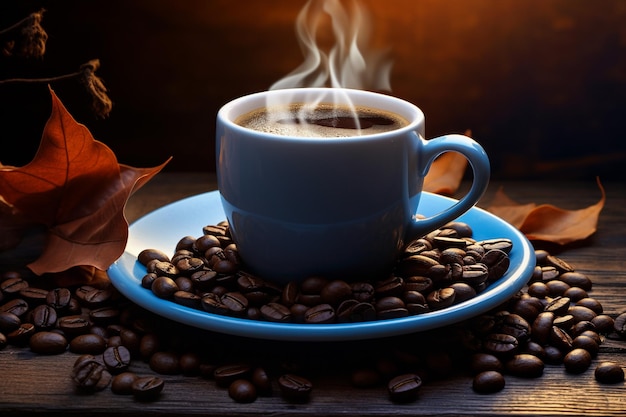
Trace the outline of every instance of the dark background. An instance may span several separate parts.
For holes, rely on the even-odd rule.
[[[426,114],[427,137],[472,130],[472,136],[484,146],[491,157],[494,179],[560,178],[609,181],[626,179],[626,150],[623,117],[626,101],[626,2],[619,0],[535,0],[364,0],[360,2],[373,16],[374,45],[388,48],[393,64],[391,75],[392,94],[416,103]],[[117,154],[119,162],[139,167],[153,167],[174,156],[166,171],[214,170],[214,118],[220,106],[234,97],[266,89],[303,62],[294,31],[295,19],[305,0],[68,0],[58,1],[4,0],[0,6],[0,27],[6,27],[43,6],[46,10],[42,23],[49,36],[44,59],[0,58],[0,79],[15,77],[47,77],[76,71],[81,64],[96,57],[102,62],[97,74],[104,80],[115,106],[107,119],[97,119],[89,110],[89,98],[76,80],[53,83],[52,87],[74,117]],[[20,166],[32,159],[49,113],[50,99],[46,85],[0,85],[0,162]]]

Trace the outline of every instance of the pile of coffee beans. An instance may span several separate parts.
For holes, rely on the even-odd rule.
[[[378,389],[393,402],[404,403],[418,400],[422,385],[456,375],[468,375],[475,392],[485,394],[504,390],[508,376],[540,378],[546,366],[561,366],[572,376],[588,371],[606,337],[626,339],[626,313],[611,316],[605,313],[600,302],[592,297],[592,281],[561,259],[544,251],[536,250],[537,266],[526,288],[494,310],[458,324],[414,334],[364,341],[328,343],[305,343],[249,339],[210,332],[171,322],[130,302],[111,285],[96,287],[85,285],[66,288],[50,287],[50,282],[11,271],[0,274],[0,350],[8,345],[28,349],[36,355],[76,354],[72,368],[66,371],[80,395],[110,389],[113,393],[151,401],[158,400],[167,390],[164,376],[207,379],[236,402],[247,403],[278,393],[287,402],[309,402],[318,380],[342,378],[356,389]],[[347,319],[341,312],[365,303],[374,306],[375,316],[369,307],[351,312],[349,320],[384,319],[430,311],[450,304],[440,303],[453,295],[452,304],[475,294],[506,271],[510,242],[503,238],[473,243],[468,225],[455,223],[408,245],[393,277],[377,282],[336,282],[314,277],[308,284],[278,287],[245,273],[224,225],[210,226],[201,238],[182,238],[176,253],[183,257],[174,263],[150,249],[140,256],[149,269],[168,271],[170,275],[146,274],[152,291],[161,277],[164,298],[192,303],[198,295],[200,307],[207,295],[195,290],[203,287],[226,313],[265,321],[280,316],[283,305],[292,319],[304,322],[310,309],[323,316],[332,308],[337,322]],[[613,384],[624,381],[623,365],[599,360],[593,375],[599,383]],[[198,263],[201,244],[218,240],[220,245],[205,247],[203,252],[215,251]],[[237,293],[242,294],[248,303],[246,310],[237,311]],[[271,313],[260,311],[262,306],[275,303]],[[461,284],[466,284],[472,291],[460,292]],[[179,274],[186,267],[199,270]],[[150,371],[136,365],[145,362]],[[390,304],[380,309],[381,299]]]
[[[392,319],[443,309],[472,298],[505,274],[510,265],[509,254],[512,248],[512,240],[504,238],[477,241],[472,238],[472,228],[465,223],[453,222],[407,245],[392,273],[377,280],[362,280],[357,277],[350,277],[345,280],[329,280],[324,277],[312,276],[299,283],[291,282],[281,286],[248,273],[230,237],[228,223],[222,223],[204,227],[201,237],[185,236],[180,239],[171,258],[158,249],[144,249],[137,258],[148,269],[140,284],[150,290],[158,297],[210,313],[251,319],[285,323],[327,324]]]

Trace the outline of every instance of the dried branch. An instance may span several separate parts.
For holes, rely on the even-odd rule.
[[[5,41],[2,50],[3,54],[10,56],[15,54],[26,57],[42,58],[45,53],[47,38],[49,37],[41,25],[41,21],[45,10],[42,9],[37,12],[33,12],[28,16],[11,26],[5,29],[0,29],[0,36],[6,36],[14,33],[20,36],[11,37]]]
[[[107,94],[107,90],[103,82],[94,72],[100,67],[100,61],[96,58],[81,65],[79,71],[72,73],[53,77],[39,78],[16,78],[0,80],[0,85],[15,83],[50,83],[73,78],[79,78],[92,98],[92,109],[97,116],[104,118],[108,116],[112,108],[112,103]]]

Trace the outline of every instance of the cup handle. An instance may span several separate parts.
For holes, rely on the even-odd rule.
[[[436,157],[446,152],[455,151],[466,157],[473,171],[473,181],[470,189],[467,194],[456,203],[439,213],[424,219],[417,219],[410,224],[406,237],[407,241],[416,239],[452,221],[473,207],[485,192],[489,183],[490,173],[490,164],[488,156],[480,144],[466,136],[458,134],[451,134],[428,140],[418,137],[423,143],[419,163],[423,170],[419,175],[425,177]]]

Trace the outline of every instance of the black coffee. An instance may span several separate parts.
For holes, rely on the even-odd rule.
[[[348,106],[338,106],[331,104],[320,104],[311,109],[301,104],[293,104],[288,107],[259,108],[239,117],[234,121],[240,125],[258,131],[286,136],[309,137],[325,137],[329,138],[367,135],[395,130],[404,126],[408,125],[408,121],[396,114],[382,110],[362,106],[358,106],[353,109]]]

